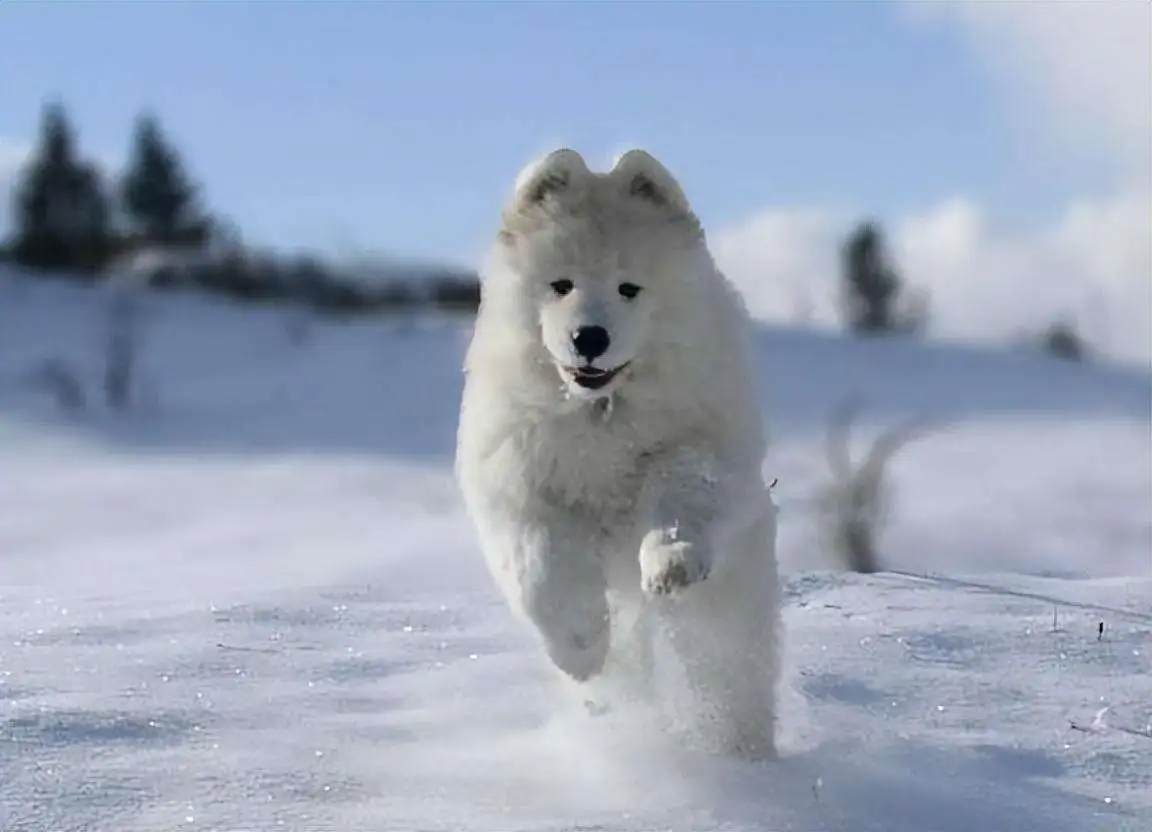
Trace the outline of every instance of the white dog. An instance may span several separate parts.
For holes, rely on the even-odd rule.
[[[761,758],[773,754],[778,659],[779,592],[775,556],[775,509],[760,473],[766,446],[747,338],[748,314],[735,290],[713,264],[699,223],[674,177],[650,155],[637,149],[623,154],[608,174],[592,173],[576,151],[555,151],[520,173],[482,279],[482,301],[468,353],[457,449],[457,477],[492,573],[513,609],[533,624],[552,663],[574,680],[585,681],[617,669],[657,697],[669,691],[654,682],[652,637],[664,632],[691,697],[692,714],[678,714],[709,748]]]

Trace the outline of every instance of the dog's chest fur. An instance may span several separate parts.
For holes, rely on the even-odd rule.
[[[648,461],[655,449],[653,438],[640,431],[636,423],[636,416],[626,404],[600,400],[581,405],[569,412],[551,414],[537,422],[524,438],[520,451],[524,455],[525,471],[540,495],[556,508],[576,511],[610,524],[612,517],[631,516],[644,483]]]

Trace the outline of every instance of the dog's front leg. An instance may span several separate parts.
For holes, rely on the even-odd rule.
[[[695,451],[681,451],[655,461],[648,471],[642,502],[642,516],[646,521],[640,548],[641,588],[648,594],[669,595],[707,578],[714,565],[714,543],[724,510],[728,504],[726,497],[727,487],[713,458]]]
[[[609,610],[606,595],[606,580],[601,559],[597,555],[589,531],[558,512],[546,518],[519,518],[502,525],[505,533],[494,535],[485,546],[493,556],[492,564],[508,600],[534,626],[549,658],[562,672],[579,681],[585,681],[601,672],[607,656],[610,637]]]

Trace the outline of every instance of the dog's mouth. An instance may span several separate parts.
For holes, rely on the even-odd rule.
[[[612,369],[601,369],[590,366],[578,367],[564,367],[564,372],[576,385],[589,390],[598,390],[603,388],[607,385],[622,371],[627,367],[629,362]]]

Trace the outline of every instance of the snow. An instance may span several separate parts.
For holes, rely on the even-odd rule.
[[[528,633],[509,616],[486,575],[450,475],[466,322],[436,318],[311,324],[303,344],[288,336],[300,315],[173,295],[148,298],[144,404],[128,415],[106,413],[97,400],[105,296],[98,290],[0,279],[0,828],[8,832],[83,830],[749,830],[807,832],[1146,832],[1152,825],[1152,378],[1143,370],[1062,364],[1038,355],[892,341],[861,344],[799,331],[765,330],[759,337],[773,445],[764,473],[778,478],[788,648],[781,760],[760,765],[697,757],[648,730],[636,713],[593,717],[554,683]],[[866,404],[860,441],[898,419],[923,411],[947,424],[903,449],[890,467],[897,507],[882,546],[890,570],[869,577],[839,573],[817,547],[812,498],[824,479],[823,428],[830,408],[853,392]],[[83,414],[66,414],[25,381],[29,368],[47,358],[66,358],[87,380],[94,400]]]

